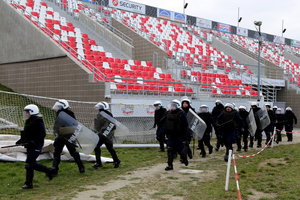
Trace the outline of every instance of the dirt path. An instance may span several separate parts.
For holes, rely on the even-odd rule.
[[[165,171],[164,169],[167,163],[162,163],[152,166],[144,168],[137,169],[136,171],[129,172],[125,175],[119,176],[117,180],[111,180],[106,182],[99,186],[94,185],[85,187],[85,191],[78,192],[73,200],[83,200],[116,199],[122,199],[123,192],[126,191],[126,196],[130,195],[131,191],[133,195],[138,195],[140,197],[137,199],[151,199],[150,195],[155,193],[157,188],[159,190],[159,181],[162,180],[166,181],[167,178],[171,176],[173,180],[168,182],[174,182],[174,184],[178,183],[182,181],[189,181],[196,177],[197,177],[197,181],[202,180],[214,179],[216,176],[216,172],[207,170],[205,172],[201,170],[188,170],[197,164],[199,165],[199,162],[205,162],[209,161],[209,158],[214,158],[213,153],[207,158],[203,159],[198,155],[193,158],[190,162],[189,166],[187,167],[178,162],[178,158],[174,163],[174,171]],[[286,145],[291,144],[300,143],[300,129],[296,128],[294,136],[293,142],[287,142],[286,137],[282,137],[284,141],[278,145]],[[262,192],[251,191],[254,195],[248,196],[248,200],[254,200],[265,197],[268,198],[275,198],[268,194],[260,193]],[[162,199],[183,200],[185,197],[178,197],[170,196],[163,194],[159,197]],[[278,144],[274,144],[275,147]],[[136,196],[132,197],[137,198]],[[137,194],[133,193],[137,192]]]

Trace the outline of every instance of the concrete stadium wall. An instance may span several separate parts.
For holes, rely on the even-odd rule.
[[[300,122],[300,108],[299,104],[300,100],[300,94],[298,94],[297,95],[296,90],[290,90],[285,87],[285,88],[281,89],[283,90],[278,91],[277,96],[277,101],[280,102],[286,102],[286,107],[291,107],[293,111]]]
[[[155,67],[166,68],[165,64],[163,64],[165,60],[163,59],[167,56],[167,52],[161,49],[152,43],[135,32],[118,21],[114,19],[112,19],[112,25],[126,35],[133,39],[133,46],[134,46],[132,59],[136,60],[147,61],[153,62],[153,55],[154,57],[158,56],[157,57],[158,62],[156,63],[154,62],[153,64]]]
[[[300,64],[300,57],[298,57],[295,55],[287,51],[284,51],[284,55],[285,59],[288,59],[295,63],[296,63]]]
[[[99,101],[104,100],[104,93],[105,87],[104,83],[97,82],[93,82],[93,74],[72,57],[68,57],[68,54],[46,35],[19,13],[8,5],[5,1],[0,1],[0,6],[1,10],[0,15],[0,64],[0,83],[8,87],[17,92],[34,95],[82,101]]]
[[[45,34],[41,34],[40,30],[32,24],[23,16],[4,1],[0,1],[0,6],[1,10],[0,15],[0,46],[1,44],[0,53],[0,63],[14,62],[17,61],[37,59],[44,58],[60,56],[66,55],[66,53],[59,49]]]
[[[0,64],[0,68],[1,72],[0,77],[0,83],[12,89],[17,92],[22,93],[41,96],[57,98],[61,98],[80,101],[99,101],[104,100],[104,91],[105,87],[104,83],[98,82],[91,82],[91,78],[92,74],[84,69],[78,66],[73,60],[66,56],[60,57],[22,62],[9,63],[5,64]]]

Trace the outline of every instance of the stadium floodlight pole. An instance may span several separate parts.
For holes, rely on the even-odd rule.
[[[258,93],[257,97],[257,101],[260,102],[260,58],[261,50],[260,50],[262,42],[261,29],[262,22],[260,21],[254,21],[254,26],[255,24],[258,28],[258,32],[259,36],[258,41],[258,71],[257,75],[258,73],[257,77],[258,75],[257,79],[258,77],[257,88]]]
[[[239,6],[238,9],[238,22],[237,27],[239,27],[239,23],[242,21],[242,17],[239,16]]]
[[[185,9],[187,8],[188,4],[189,3],[185,3],[185,0],[183,2],[183,13],[185,16]]]
[[[287,32],[286,31],[286,28],[284,28],[284,20],[282,20],[282,36],[283,38],[283,33]]]

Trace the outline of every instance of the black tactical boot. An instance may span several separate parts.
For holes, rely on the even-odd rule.
[[[166,171],[173,170],[173,166],[168,165],[165,169]]]
[[[22,185],[22,189],[32,189],[33,187],[32,183],[28,184],[25,184],[23,187]]]
[[[121,162],[121,160],[116,160],[118,161],[114,162],[114,168],[118,168]]]
[[[54,179],[52,178],[56,176],[57,176],[56,169],[54,168],[48,168],[48,172],[47,170],[46,175],[49,179],[50,180]]]
[[[97,162],[91,167],[95,168],[102,167],[102,163],[97,163]]]
[[[224,161],[227,162],[228,162],[228,155],[225,155],[224,157]]]

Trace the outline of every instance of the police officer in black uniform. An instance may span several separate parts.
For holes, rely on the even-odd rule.
[[[224,109],[224,106],[221,100],[216,100],[215,102],[215,106],[212,111],[212,115],[214,122],[214,124],[216,124],[218,116],[219,116]],[[223,146],[222,134],[218,128],[216,127],[214,127],[215,132],[217,139],[217,143],[215,149],[217,151],[219,150],[220,146]]]
[[[99,110],[99,112],[96,119],[95,120],[94,128],[98,134],[99,138],[99,141],[94,150],[95,151],[96,163],[92,166],[95,168],[102,167],[101,158],[101,149],[100,147],[104,144],[111,155],[113,159],[114,163],[114,168],[118,168],[121,162],[118,158],[116,152],[113,148],[113,141],[115,126],[115,124],[114,124],[100,114],[100,112],[104,112],[110,116],[113,117],[112,113],[109,110],[109,104],[106,102],[100,102],[93,107],[98,110]]]
[[[204,145],[208,147],[209,151],[209,153],[210,155],[213,151],[213,147],[210,142],[212,129],[213,121],[212,115],[209,113],[209,109],[207,105],[201,105],[199,111],[198,115],[205,123],[207,127],[206,128],[203,136],[202,139],[198,141],[198,145],[200,150],[201,150],[201,155],[202,157],[206,157],[206,152],[204,146]]]
[[[55,150],[54,148],[53,168],[54,167],[56,171],[56,176],[57,176],[61,159],[61,154],[65,144],[70,154],[74,159],[78,167],[80,173],[84,173],[85,172],[85,168],[82,161],[81,162],[80,154],[77,152],[75,147],[66,142],[61,138],[58,135],[55,140],[53,145],[54,145]],[[76,118],[74,114],[69,108],[69,102],[63,99],[62,100],[58,100],[54,105],[52,109],[56,111],[56,115],[58,116],[60,112],[64,112],[76,120]],[[54,127],[54,133],[56,136],[60,127]]]
[[[266,144],[270,141],[271,137],[272,136],[274,131],[274,127],[276,123],[277,119],[276,120],[276,116],[275,114],[271,108],[271,105],[268,103],[266,103],[265,106],[268,113],[269,119],[270,119],[270,123],[264,130],[264,131],[266,135],[266,140],[265,144]],[[271,142],[268,144],[271,145]]]
[[[281,112],[281,108],[277,108],[276,111],[276,117],[277,121],[275,125],[276,127],[276,136],[277,136],[275,141],[277,144],[282,141],[281,132],[283,129],[285,122],[286,124],[286,119],[284,114]]]
[[[194,111],[196,113],[194,108],[191,105],[191,101],[187,98],[183,98],[181,102],[181,106],[182,110],[186,113],[184,114],[188,114],[189,110],[190,109]],[[186,146],[187,154],[190,159],[192,159],[193,155],[190,147],[190,140],[188,141],[186,141]],[[192,133],[188,128],[188,134],[190,134],[189,138],[193,139],[192,138]]]
[[[284,114],[286,119],[285,128],[286,134],[288,139],[288,143],[289,142],[293,140],[292,130],[293,132],[293,127],[297,125],[297,118],[293,112],[292,113],[292,109],[291,107],[287,107],[286,110],[285,114]]]
[[[262,134],[263,130],[260,130],[259,127],[260,120],[256,114],[255,113],[261,109],[258,105],[258,103],[256,102],[252,102],[251,105],[252,111],[253,109],[253,114],[254,114],[257,127],[255,134],[255,140],[257,140],[257,148],[261,148],[262,147],[261,142],[262,144]],[[254,142],[253,141],[254,138],[251,135],[250,139],[250,143],[249,147],[253,147]]]
[[[238,112],[234,109],[234,105],[230,103],[226,103],[224,107],[225,107],[224,111],[222,111],[222,112],[217,119],[217,123],[216,126],[219,126],[221,131],[224,143],[226,148],[226,152],[224,157],[224,161],[228,161],[228,158],[229,150],[233,150],[232,144],[234,143],[235,139],[235,137],[240,134],[239,133],[241,129],[244,125],[243,123],[243,119],[239,116]]]
[[[238,113],[243,120],[244,124],[244,126],[241,130],[241,136],[243,137],[243,141],[244,145],[243,148],[246,153],[248,150],[248,143],[249,129],[248,124],[246,120],[249,114],[249,112],[247,111],[245,106],[241,105],[240,107],[239,105],[239,109]]]
[[[160,147],[159,152],[164,152],[164,144],[166,141],[165,136],[163,130],[163,126],[162,121],[161,121],[164,116],[166,113],[166,108],[163,107],[161,101],[155,101],[153,105],[154,105],[155,109],[154,119],[154,123],[153,128],[156,128],[157,125],[156,135],[156,139],[158,140]]]
[[[173,164],[174,154],[179,153],[183,163],[187,166],[188,165],[187,154],[185,143],[186,142],[190,140],[190,136],[188,133],[188,124],[186,115],[182,109],[180,109],[180,104],[181,104],[179,100],[172,100],[169,106],[169,109],[166,115],[166,118],[164,126],[164,130],[167,137],[168,138],[167,143],[168,166],[164,169],[167,170],[173,170]]]
[[[49,168],[43,165],[36,162],[36,160],[40,153],[44,144],[44,140],[46,133],[44,123],[42,117],[39,113],[39,109],[35,104],[30,104],[24,107],[24,116],[26,120],[25,123],[24,130],[21,134],[21,139],[16,142],[16,144],[25,144],[24,146],[27,150],[27,157],[25,163],[26,175],[26,179],[25,184],[21,189],[29,189],[33,188],[33,184],[34,170],[45,172],[49,179],[52,180],[55,172],[54,168]]]

